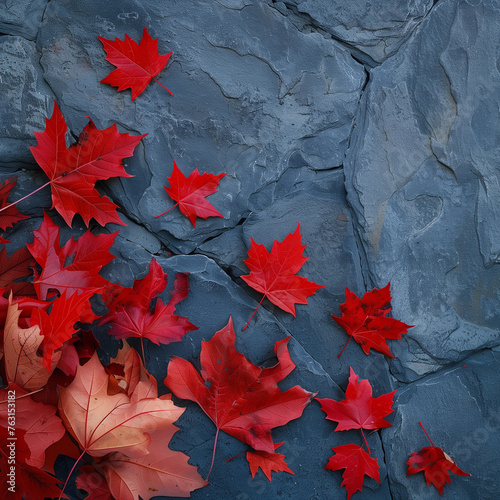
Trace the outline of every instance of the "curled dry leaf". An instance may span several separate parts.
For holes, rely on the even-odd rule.
[[[131,398],[131,402],[150,397],[156,398],[158,394],[156,379],[147,371],[136,351],[130,347],[126,340],[123,340],[123,346],[118,352],[116,357],[110,359],[111,363],[106,368],[108,373],[112,369],[113,375],[110,379],[110,385],[108,389],[114,392],[124,392]],[[118,389],[114,391],[111,387],[116,382]],[[168,400],[168,394],[163,397]]]
[[[4,335],[4,354],[5,369],[8,380],[9,381],[27,389],[33,391],[44,387],[61,356],[61,352],[55,353],[52,357],[49,371],[44,365],[42,357],[37,354],[43,339],[39,325],[35,325],[29,328],[21,328],[19,325],[19,319],[21,312],[17,303],[12,303],[12,297],[10,297],[5,326]]]
[[[470,476],[470,474],[465,472],[459,468],[451,458],[440,448],[434,445],[421,422],[419,422],[426,435],[431,443],[431,446],[422,448],[419,452],[413,452],[406,463],[408,466],[407,477],[423,471],[427,486],[431,484],[438,490],[441,496],[443,495],[443,489],[446,483],[451,483],[448,470],[460,476]]]

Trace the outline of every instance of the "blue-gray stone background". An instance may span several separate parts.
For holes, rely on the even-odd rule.
[[[500,2],[496,0],[290,0],[286,2],[250,0],[3,0],[0,4],[0,176],[19,176],[13,200],[42,185],[47,180],[30,153],[35,131],[42,131],[56,99],[74,137],[90,118],[102,129],[116,121],[121,132],[149,133],[124,165],[133,178],[109,180],[99,188],[119,205],[125,227],[109,225],[103,231],[121,230],[112,249],[117,258],[102,272],[108,279],[129,286],[145,273],[153,255],[172,276],[176,271],[190,272],[190,295],[177,309],[201,328],[186,335],[182,342],[161,347],[146,342],[147,367],[162,384],[170,354],[197,362],[201,340],[208,340],[233,317],[237,331],[237,348],[257,364],[272,362],[274,342],[291,334],[291,355],[297,366],[282,387],[298,384],[322,397],[343,399],[350,367],[372,384],[375,396],[397,389],[391,427],[368,435],[369,446],[381,465],[381,485],[370,479],[353,498],[375,500],[438,499],[440,493],[419,474],[406,479],[406,462],[410,454],[429,444],[417,421],[421,420],[437,446],[443,448],[470,477],[451,476],[452,484],[445,485],[443,498],[460,500],[497,499],[500,489],[500,350]],[[224,463],[246,447],[231,436],[221,433],[210,485],[191,494],[193,499],[346,499],[341,473],[324,470],[333,446],[362,441],[359,431],[337,432],[314,401],[300,418],[272,433],[294,474],[274,474],[271,483],[260,473],[252,480],[244,456]],[[269,247],[295,229],[300,221],[308,258],[299,274],[325,286],[297,309],[296,319],[265,301],[246,331],[240,331],[261,298],[241,280],[251,238]],[[338,360],[337,355],[349,337],[330,317],[339,314],[346,286],[359,295],[391,282],[393,317],[415,326],[401,340],[389,341],[395,360],[374,351],[367,357],[353,341]],[[140,39],[144,25],[159,42],[160,53],[174,52],[158,79],[173,92],[173,97],[154,82],[132,103],[130,93],[99,83],[112,69],[96,36]],[[157,219],[153,218],[173,204],[164,190],[174,160],[185,174],[195,170],[227,174],[209,200],[225,217],[199,220],[195,228],[177,209]],[[204,477],[209,471],[215,427],[195,404],[177,400],[186,410],[170,446],[187,453]],[[44,189],[19,206],[30,217],[7,233],[10,252],[33,239],[30,231],[40,226],[42,209],[50,207],[50,192]],[[102,329],[96,332],[104,347],[102,356],[114,355],[117,347]],[[63,237],[81,234],[85,228],[79,220]]]

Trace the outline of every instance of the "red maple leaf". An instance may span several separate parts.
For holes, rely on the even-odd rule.
[[[45,301],[51,290],[56,290],[60,293],[67,291],[68,296],[77,291],[83,292],[92,288],[95,292],[107,285],[108,281],[99,275],[99,271],[114,258],[109,249],[118,233],[94,235],[88,230],[77,240],[71,239],[61,248],[59,241],[60,235],[60,229],[46,213],[38,230],[33,231],[34,237],[34,242],[26,246],[42,270],[41,274],[35,271],[34,284],[38,297]],[[89,322],[95,319],[89,312]]]
[[[33,310],[31,320],[32,324],[40,327],[40,332],[44,337],[42,344],[43,353],[43,364],[50,372],[52,355],[55,350],[63,346],[64,342],[70,339],[77,330],[74,326],[76,322],[81,321],[86,312],[90,308],[89,299],[94,293],[92,289],[81,293],[75,292],[69,295],[66,290],[52,302],[51,309],[49,313],[39,308]]]
[[[166,65],[172,53],[172,52],[161,56],[158,51],[158,39],[152,39],[147,30],[147,27],[144,27],[142,38],[139,45],[125,33],[125,40],[117,38],[110,40],[98,36],[98,39],[103,43],[103,47],[107,54],[105,59],[118,68],[105,77],[101,82],[113,86],[118,87],[118,92],[131,87],[131,101],[141,94],[152,79],[164,88],[172,95],[170,91],[154,78]]]
[[[346,300],[340,307],[343,316],[337,317],[332,314],[332,318],[347,331],[350,337],[346,344],[338,356],[339,358],[349,341],[353,338],[360,344],[364,352],[369,355],[370,347],[394,359],[385,339],[399,339],[403,334],[407,333],[407,329],[413,327],[393,318],[385,317],[391,310],[390,281],[384,288],[380,289],[375,288],[371,291],[365,293],[361,299],[346,287]]]
[[[377,459],[372,457],[359,446],[354,444],[345,444],[331,449],[337,454],[330,458],[328,463],[324,468],[334,471],[345,469],[341,486],[346,486],[347,496],[347,500],[350,500],[351,496],[357,491],[362,491],[365,474],[380,483],[379,471],[380,467],[377,463]]]
[[[80,360],[85,360],[89,359],[100,346],[100,344],[94,335],[92,331],[80,331],[80,338],[75,341],[74,345],[77,351]]]
[[[244,281],[253,288],[264,295],[243,330],[246,328],[265,297],[283,310],[295,315],[295,304],[307,304],[307,297],[314,294],[318,289],[324,287],[296,274],[309,257],[302,256],[306,245],[301,245],[300,222],[294,233],[290,233],[282,242],[274,241],[270,254],[263,244],[257,244],[251,237],[251,247],[248,253],[248,259],[243,261],[251,271],[249,275],[241,276]]]
[[[321,405],[321,409],[327,414],[326,419],[338,422],[335,431],[340,431],[354,429],[377,429],[393,426],[383,418],[394,411],[391,407],[393,403],[393,397],[396,391],[382,395],[376,398],[372,398],[372,387],[367,379],[358,382],[359,378],[351,367],[350,372],[349,383],[345,393],[346,399],[339,402],[328,398],[315,398]],[[363,436],[369,452],[370,451],[365,437],[363,432]]]
[[[249,464],[252,477],[253,479],[260,466],[260,468],[271,482],[271,472],[273,471],[278,472],[283,471],[294,474],[292,470],[288,466],[284,460],[285,455],[276,452],[272,453],[265,451],[246,451],[246,458]],[[281,446],[283,442],[274,444],[275,450]]]
[[[169,187],[164,186],[165,192],[177,203],[169,209],[155,218],[161,217],[177,206],[179,206],[180,211],[189,218],[195,228],[197,216],[204,219],[212,216],[223,217],[205,198],[210,195],[216,192],[220,179],[226,175],[226,173],[221,173],[216,175],[204,172],[201,176],[197,168],[186,178],[174,161],[172,175],[166,179],[171,183]]]
[[[123,158],[132,156],[134,149],[145,135],[132,136],[127,133],[119,133],[115,124],[103,130],[98,130],[90,118],[75,144],[67,149],[65,138],[67,125],[55,101],[52,118],[46,120],[46,128],[44,132],[34,132],[38,143],[30,149],[36,161],[50,179],[44,186],[50,184],[52,192],[52,208],[56,209],[70,227],[74,216],[78,212],[87,226],[92,217],[102,226],[109,222],[124,225],[116,211],[117,206],[108,198],[100,195],[94,186],[98,180],[106,180],[112,177],[131,177],[125,170],[122,164]]]
[[[5,245],[0,252],[0,288],[4,289],[4,294],[12,291],[15,295],[32,296],[36,295],[33,284],[27,281],[20,281],[24,278],[30,277],[33,272],[32,268],[35,262],[29,251],[24,246],[8,257]]]
[[[111,324],[111,328],[108,333],[119,339],[137,337],[141,339],[147,338],[156,344],[180,341],[183,335],[189,331],[199,329],[184,317],[174,314],[176,305],[187,297],[189,289],[187,274],[177,273],[174,283],[174,289],[170,292],[172,296],[166,305],[161,299],[157,300],[154,312],[150,310],[151,301],[164,290],[167,284],[167,274],[163,272],[161,265],[153,258],[149,266],[149,272],[143,279],[135,280],[132,288],[113,285],[104,292],[104,300],[109,312],[102,317],[99,324]]]
[[[419,423],[430,441],[432,446],[423,448],[418,452],[413,452],[406,463],[408,466],[407,477],[422,471],[424,471],[425,479],[428,487],[432,482],[442,497],[444,485],[451,482],[448,471],[449,470],[458,475],[463,476],[469,476],[471,475],[461,470],[449,456],[440,448],[435,446],[425,430],[421,422]]]
[[[16,183],[16,176],[3,180],[3,184],[0,184],[0,229],[3,231],[13,226],[17,221],[28,219],[29,217],[19,212],[17,208],[14,204],[7,202],[7,199],[12,189]],[[0,237],[1,243],[9,242]]]
[[[189,361],[173,356],[170,360],[165,384],[178,397],[196,402],[214,423],[217,429],[215,444],[220,430],[224,431],[249,445],[256,450],[274,453],[274,445],[270,432],[273,428],[284,425],[291,420],[300,417],[305,407],[314,396],[297,385],[283,392],[276,385],[295,368],[288,351],[287,344],[290,337],[275,343],[275,352],[279,362],[275,366],[263,369],[253,364],[234,348],[235,336],[231,317],[228,324],[207,342],[203,341],[200,355],[201,375]]]

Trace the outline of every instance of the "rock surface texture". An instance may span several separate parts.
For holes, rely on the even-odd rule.
[[[323,398],[343,399],[350,368],[372,384],[375,396],[397,389],[390,427],[366,436],[380,466],[380,484],[369,478],[353,499],[406,500],[441,498],[434,486],[426,486],[423,473],[406,478],[406,462],[410,454],[429,444],[417,421],[422,421],[433,440],[471,477],[452,476],[442,498],[462,500],[493,499],[500,490],[500,176],[500,4],[495,0],[320,1],[202,0],[86,0],[8,0],[0,4],[0,181],[16,174],[19,180],[11,199],[20,198],[47,182],[29,150],[57,101],[73,136],[77,137],[90,117],[100,129],[116,122],[121,132],[147,135],[124,165],[133,178],[111,179],[100,189],[116,203],[125,226],[109,225],[95,231],[120,232],[111,250],[116,257],[102,272],[108,280],[128,286],[145,274],[153,256],[173,278],[175,272],[189,272],[190,294],[177,309],[200,329],[189,333],[178,343],[162,346],[146,343],[146,366],[162,385],[172,354],[197,363],[202,340],[208,340],[233,317],[237,349],[258,365],[274,362],[274,343],[291,334],[290,354],[297,367],[282,386],[299,385]],[[358,431],[338,432],[314,400],[299,418],[272,433],[294,474],[278,473],[269,482],[260,471],[253,480],[243,456],[224,462],[247,448],[239,441],[221,432],[209,485],[192,493],[192,499],[346,499],[341,473],[324,469],[333,447],[361,439]],[[247,329],[241,330],[262,297],[241,280],[251,239],[270,250],[274,240],[282,241],[300,223],[307,261],[299,273],[324,287],[297,309],[295,318],[265,299]],[[383,287],[391,281],[392,316],[414,327],[400,340],[389,341],[394,360],[372,351],[368,357],[353,341],[337,359],[348,337],[330,316],[339,316],[346,286],[361,297],[365,291]],[[112,69],[97,37],[140,39],[144,25],[158,42],[160,53],[174,52],[165,70],[157,77],[174,95],[152,82],[133,102],[130,93],[99,83]],[[223,216],[198,220],[195,228],[177,209],[155,218],[174,204],[163,190],[175,161],[183,172],[227,173],[209,200]],[[197,404],[175,400],[186,409],[170,447],[188,454],[204,478],[209,472],[215,428]],[[29,242],[51,204],[49,193],[43,190],[19,205],[30,218],[6,232],[9,253]],[[95,331],[102,343],[101,357],[107,362],[120,345],[101,327]],[[71,230],[55,215],[66,239],[87,229],[77,216]],[[75,489],[70,499],[84,497]]]

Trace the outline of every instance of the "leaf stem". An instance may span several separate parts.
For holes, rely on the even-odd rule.
[[[361,430],[367,449],[369,454],[371,454],[371,450],[370,449],[364,433],[362,427]]]
[[[254,311],[253,312],[250,318],[246,324],[243,328],[242,331],[244,331],[248,326],[253,317],[259,308],[265,297],[265,295],[264,294],[260,301],[258,305]]]
[[[225,463],[226,463],[236,458],[244,453],[246,453],[247,450],[244,450],[240,452],[234,456],[226,460],[225,459]]]
[[[341,351],[338,356],[339,359],[342,353],[345,349],[349,343],[350,341],[353,337],[351,335]]]
[[[37,390],[24,394],[20,396],[16,396],[15,398],[16,400],[33,395],[44,390],[45,386]],[[9,401],[7,400],[3,400],[5,401],[0,401],[0,404],[6,403]]]
[[[432,441],[425,429],[422,423],[421,422],[420,420],[419,423],[428,439],[429,439],[430,442],[433,447],[435,446]]]
[[[142,354],[143,364],[145,368],[146,366],[145,358],[144,343],[144,339],[141,335],[140,342],[141,340],[141,346]]]
[[[179,203],[178,202],[170,208],[168,210],[161,214],[154,217],[156,218],[160,217],[166,214],[176,207],[177,207]]]
[[[0,208],[0,212],[1,212],[25,200],[26,199],[39,191],[52,183],[52,179],[32,192],[26,195],[20,199],[16,201],[9,204],[2,208]]]
[[[70,478],[74,471],[76,467],[76,466],[83,457],[85,453],[85,449],[76,460],[72,468],[69,473],[67,478],[64,484],[60,494],[58,500],[62,500],[62,496]]]
[[[219,432],[219,428],[217,426],[217,429],[215,437],[213,449],[212,458],[210,469],[206,478],[205,479],[205,480],[208,484],[208,479],[211,473],[214,463],[216,448],[218,437]]]
[[[153,80],[166,90],[168,91],[171,96],[173,96],[172,92],[157,80],[155,79],[157,78],[152,77]]]

